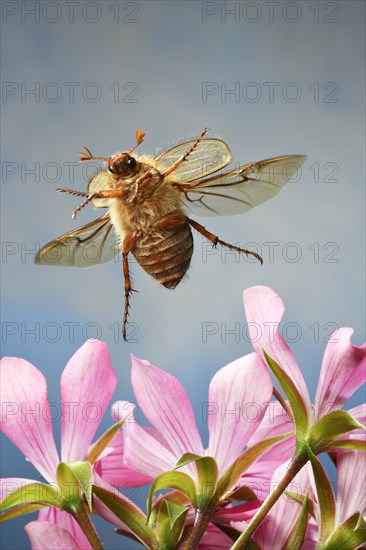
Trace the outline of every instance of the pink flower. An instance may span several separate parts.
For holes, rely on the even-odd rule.
[[[126,421],[122,429],[125,435],[124,460],[126,465],[140,474],[153,478],[162,473],[173,469],[184,453],[193,453],[201,456],[208,455],[216,460],[220,472],[224,471],[241,453],[262,419],[271,397],[272,385],[269,375],[253,353],[231,363],[217,372],[210,383],[208,401],[202,404],[202,413],[208,422],[209,436],[208,448],[204,449],[191,405],[183,387],[174,376],[152,365],[147,361],[132,356],[132,383],[137,402],[146,417],[156,429],[146,429],[141,427],[131,418]],[[133,411],[134,405],[126,402],[116,402],[113,407],[114,418],[120,420]],[[195,468],[191,464],[189,468],[191,476],[195,477]]]
[[[315,400],[315,406],[312,405],[305,381],[294,356],[288,345],[279,333],[278,326],[284,312],[284,304],[278,294],[270,288],[263,286],[254,286],[245,290],[243,296],[245,309],[251,340],[254,348],[263,365],[267,365],[262,349],[264,349],[269,356],[276,361],[291,379],[297,388],[307,408],[309,415],[313,422],[334,410],[339,409],[366,380],[366,367],[365,356],[366,344],[359,346],[352,345],[350,341],[353,329],[349,328],[341,328],[334,332],[326,347],[322,364]],[[261,425],[250,442],[251,445],[265,437],[290,431],[291,420],[286,416],[283,410],[278,407],[271,419],[267,414]],[[359,420],[357,409],[354,416]]]
[[[214,457],[218,467],[218,478],[239,457],[260,424],[271,398],[272,384],[266,369],[253,353],[231,363],[217,372],[211,381],[207,403],[203,401],[201,413],[208,424],[209,435],[208,448],[204,448],[197,426],[192,408],[186,393],[179,381],[172,375],[152,365],[147,361],[132,356],[132,383],[138,405],[154,428],[143,428],[135,421],[133,414],[135,406],[130,402],[118,401],[112,408],[115,422],[129,415],[122,428],[122,434],[117,435],[118,449],[99,460],[98,473],[103,476],[108,472],[113,472],[113,481],[118,484],[118,470],[115,465],[120,461],[120,477],[124,481],[128,471],[130,483],[139,485],[175,468],[177,461],[186,453]],[[282,441],[269,449],[242,476],[239,484],[249,486],[261,500],[267,496],[272,473],[277,466],[289,457],[286,451],[283,456],[276,448],[281,445]],[[260,502],[256,500],[237,506],[226,506],[219,508],[212,521],[229,525],[236,519],[251,519]],[[193,479],[198,480],[194,463],[178,470],[189,474]],[[200,544],[211,544],[212,530],[216,533],[216,529],[211,525]],[[228,537],[222,534],[217,542],[224,540],[227,548]],[[192,514],[187,518],[188,524],[193,518]]]
[[[22,358],[2,358],[0,369],[1,379],[1,399],[3,415],[0,428],[51,485],[56,486],[56,470],[60,460],[52,432],[52,416],[47,394],[47,385],[43,374],[34,366]],[[106,345],[98,341],[87,341],[74,355],[67,364],[61,377],[61,413],[62,417],[61,432],[61,462],[70,462],[84,459],[117,383]],[[57,541],[57,536],[62,537],[64,530],[71,534],[80,548],[90,548],[90,545],[81,529],[71,515],[55,507],[41,509],[38,521],[29,523],[26,530],[31,539],[32,547],[41,548],[62,548]],[[11,491],[36,481],[28,479],[11,478],[1,480],[2,498]],[[58,525],[53,527],[52,533],[56,533],[55,541],[51,546],[47,544],[46,521]],[[64,547],[75,548],[68,541],[69,536],[63,541]]]
[[[301,396],[307,410],[311,425],[331,412],[339,409],[366,380],[365,346],[353,346],[350,341],[353,330],[349,328],[341,328],[332,335],[325,350],[315,400],[315,406],[311,405],[309,394],[303,377],[291,350],[281,336],[278,329],[285,307],[280,297],[270,288],[257,286],[244,290],[244,304],[253,345],[262,363],[266,365],[263,350],[280,366],[291,379]],[[363,453],[359,451],[336,449],[338,484],[335,528],[356,512],[364,513],[365,508],[364,491],[365,481],[365,461]],[[299,513],[296,509],[297,503],[285,502],[283,494],[253,537],[261,545],[266,541],[264,548],[271,548],[271,544],[281,547],[287,535],[283,517],[290,518]],[[250,441],[252,445],[269,436],[288,432],[292,421],[279,407],[270,418],[267,412],[259,428]],[[365,424],[365,406],[361,405],[348,412],[362,424]],[[315,548],[315,526],[309,524],[305,548]],[[365,433],[360,430],[353,430],[339,439],[365,439]],[[295,436],[284,441],[295,447]],[[303,469],[298,476],[306,486]],[[315,490],[313,498],[316,504],[317,498]],[[308,487],[304,486],[302,494],[305,494]]]
[[[335,501],[336,509],[334,531],[356,512],[365,512],[365,497],[366,475],[365,458],[363,452],[351,450],[337,450],[337,497]],[[278,501],[273,506],[265,519],[254,534],[253,538],[263,550],[270,550],[283,547],[286,539],[300,514],[300,505],[285,494],[282,494]],[[286,489],[300,497],[305,496],[308,491],[313,504],[316,516],[319,521],[319,505],[315,481],[311,467],[308,462],[301,470]],[[317,547],[318,533],[318,527],[313,518],[309,517],[306,535],[303,546],[303,550],[313,550]],[[365,404],[349,411],[364,423],[366,411]],[[282,477],[287,465],[283,464],[274,474],[272,481],[274,488]],[[354,430],[351,434],[343,437],[365,440],[365,432],[361,430]],[[285,516],[286,521],[282,521]],[[237,523],[236,527],[241,527]]]

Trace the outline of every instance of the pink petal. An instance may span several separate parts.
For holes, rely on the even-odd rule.
[[[266,518],[255,533],[253,539],[262,548],[281,548],[298,517],[301,510],[300,506],[285,494],[281,496],[271,509]],[[310,487],[312,479],[310,472],[310,467],[308,463],[299,473],[288,486],[288,490],[298,494],[305,495]],[[309,529],[308,525],[307,539],[304,544],[303,548],[310,549],[315,549],[316,545],[316,538],[313,540],[313,529]],[[272,479],[272,490],[282,477],[288,464],[288,462],[277,469]],[[313,520],[309,520],[310,525]]]
[[[366,500],[365,496],[366,478],[366,466],[365,453],[358,451],[341,450],[343,451],[337,451],[338,492],[337,490],[337,513],[336,524],[339,525],[355,512],[360,511],[363,515],[366,510]]]
[[[203,449],[201,439],[197,427],[193,411],[189,400],[180,382],[172,375],[152,365],[147,361],[132,356],[132,383],[137,401],[148,420],[161,434],[178,460],[186,451],[203,456]]]
[[[217,509],[212,519],[213,523],[227,524],[232,525],[232,522],[237,522],[242,521],[246,523],[250,521],[258,510],[260,503],[258,500],[256,501],[247,502],[235,505],[235,506],[230,504],[226,506],[223,506]]]
[[[76,548],[80,548],[82,550],[89,550],[92,548],[84,533],[72,516],[66,512],[54,507],[41,509],[39,513],[38,521],[47,522],[65,530],[72,538],[76,544]],[[51,544],[48,548],[55,548]]]
[[[259,360],[256,354],[252,353],[231,363],[217,372],[211,382],[209,390],[209,400],[207,404],[209,437],[209,443],[207,454],[215,458],[220,470],[226,469],[241,453],[249,440],[256,430],[262,419],[271,397],[273,386],[266,369]]]
[[[122,433],[118,433],[114,439],[110,447],[107,448],[108,452],[103,454],[103,456],[95,463],[94,472],[98,473],[108,484],[122,488],[132,488],[143,485],[151,481],[150,477],[141,474],[125,465],[124,448],[125,447],[124,440]]]
[[[61,451],[63,461],[82,460],[97,429],[117,384],[117,379],[111,364],[107,347],[105,343],[89,340],[77,351],[69,361],[63,372],[61,380],[62,414]]]
[[[306,384],[292,352],[289,347],[280,334],[278,327],[283,315],[285,309],[283,301],[277,293],[269,287],[263,286],[254,286],[245,290],[243,294],[244,306],[248,323],[249,334],[254,348],[263,361],[266,366],[267,364],[263,355],[262,349],[279,364],[282,369],[289,375],[300,393],[308,409],[310,409],[310,400]]]
[[[164,445],[138,424],[134,418],[132,413],[134,405],[130,403],[120,401],[115,403],[112,408],[112,415],[116,421],[120,416],[124,419],[126,410],[130,410],[130,415],[121,428],[124,440],[124,457],[123,464],[134,472],[139,473],[137,480],[141,479],[141,475],[152,479],[164,472],[171,470],[175,465],[177,461],[177,457]],[[134,483],[135,478],[131,477]]]
[[[234,542],[225,534],[219,529],[210,523],[198,546],[198,550],[227,550],[231,548]]]
[[[0,362],[0,373],[1,380],[0,389],[0,399],[2,408],[1,429],[8,437],[23,453],[30,462],[36,467],[43,477],[49,481],[54,481],[56,470],[59,460],[52,432],[52,416],[48,400],[46,380],[41,372],[29,362],[18,358],[5,357]]]
[[[291,436],[291,449],[288,445],[284,445],[286,440],[280,442],[273,446],[247,469],[238,482],[238,486],[248,486],[255,494],[258,500],[263,501],[267,498],[272,486],[271,481],[274,472],[285,461],[290,459],[294,455],[295,442],[295,438]],[[282,456],[281,455],[281,446],[284,446],[284,450]]]
[[[339,409],[348,399],[366,380],[366,344],[360,347],[352,345],[350,340],[353,333],[353,328],[340,328],[331,337],[326,347],[323,360],[317,389],[315,402],[319,411],[319,417],[335,409]]]
[[[25,530],[30,540],[32,550],[80,550],[80,548],[68,531],[52,523],[45,521],[41,521],[32,521],[25,526]],[[90,544],[88,547],[83,547],[90,549]]]
[[[238,488],[244,486],[249,487],[255,494],[259,502],[263,502],[267,497],[270,491],[272,474],[279,465],[280,461],[263,460],[260,458],[251,466],[245,472],[237,483]]]
[[[270,401],[264,417],[258,428],[248,443],[249,447],[264,440],[291,432],[294,432],[294,425],[287,415],[282,406],[278,401]],[[295,434],[272,446],[261,456],[260,460],[268,460],[283,463],[293,456],[295,449]]]

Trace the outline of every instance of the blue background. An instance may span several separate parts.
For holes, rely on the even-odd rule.
[[[2,179],[2,354],[27,358],[47,376],[50,402],[59,401],[59,378],[66,362],[87,337],[98,337],[107,342],[119,382],[114,399],[134,400],[130,382],[130,352],[176,375],[185,387],[194,407],[205,444],[208,430],[201,416],[201,405],[206,401],[209,381],[220,367],[253,350],[246,334],[242,298],[244,288],[260,283],[273,287],[286,302],[287,336],[314,397],[326,339],[337,325],[355,327],[354,344],[364,341],[364,182],[365,166],[364,101],[364,2],[108,2],[29,2],[2,2],[2,78],[3,82]],[[164,289],[132,262],[133,282],[139,293],[132,296],[131,322],[135,333],[126,344],[119,335],[123,304],[123,284],[120,262],[83,270],[38,266],[33,263],[34,251],[50,240],[95,218],[100,213],[86,207],[74,222],[70,216],[79,199],[54,194],[54,188],[62,186],[85,190],[88,179],[87,167],[76,165],[76,154],[84,144],[96,155],[107,156],[117,150],[128,150],[134,143],[136,129],[142,128],[147,136],[139,151],[153,154],[159,146],[169,147],[178,139],[195,137],[206,125],[228,142],[235,162],[241,164],[283,154],[303,153],[309,156],[297,182],[289,184],[275,199],[240,217],[198,219],[227,242],[260,245],[264,261],[264,267],[220,250],[213,254],[200,235],[195,235],[195,250],[189,275],[174,292]],[[38,474],[7,438],[2,437],[1,462],[3,476],[33,477]],[[22,528],[31,516],[3,524],[1,546],[7,549],[29,548],[29,541]],[[131,542],[117,537],[108,524],[96,522],[106,548],[138,548]],[[133,496],[138,505],[145,507],[146,491],[139,489]],[[361,390],[349,401],[349,408],[365,400]],[[111,425],[108,413],[97,434]],[[55,422],[55,438],[59,442],[59,422]],[[207,83],[215,93],[207,96]],[[24,92],[35,88],[37,95]]]

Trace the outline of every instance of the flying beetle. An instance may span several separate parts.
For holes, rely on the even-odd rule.
[[[86,146],[80,154],[80,162],[95,160],[103,161],[106,167],[91,178],[86,193],[62,187],[56,191],[79,196],[85,199],[73,212],[72,218],[90,202],[96,208],[108,208],[107,212],[94,221],[57,238],[44,246],[36,256],[35,261],[40,264],[85,267],[114,260],[116,248],[122,252],[125,301],[122,328],[123,339],[127,339],[127,323],[132,289],[129,266],[129,254],[133,255],[140,266],[166,288],[173,289],[179,284],[189,268],[193,252],[192,228],[210,241],[215,247],[219,244],[232,250],[253,256],[262,263],[262,258],[255,252],[237,247],[222,240],[186,214],[186,210],[201,216],[217,216],[243,213],[275,196],[296,173],[306,159],[305,155],[289,155],[272,158],[249,164],[224,172],[219,172],[232,162],[231,152],[225,141],[217,138],[205,138],[209,128],[205,128],[196,140],[180,143],[154,158],[145,155],[137,156],[134,151],[144,140],[145,133],[138,129],[136,133],[136,144],[127,152],[120,152],[107,157],[95,157]],[[97,257],[92,261],[86,252],[89,245],[97,246]]]

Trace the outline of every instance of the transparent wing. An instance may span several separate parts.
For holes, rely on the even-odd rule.
[[[102,263],[106,263],[112,260],[118,255],[120,248],[108,213],[92,222],[71,232],[65,234],[45,245],[36,255],[35,262],[39,264],[48,265],[66,266],[89,267]]]
[[[219,139],[214,138],[210,139],[202,139],[194,150],[189,156],[172,174],[176,181],[188,182],[205,176],[223,168],[229,164],[232,160],[231,153],[226,143]],[[157,167],[159,171],[163,172],[168,169],[191,148],[195,142],[194,140],[180,144],[165,152],[155,159],[157,163]]]
[[[182,203],[190,211],[201,216],[231,215],[243,213],[275,196],[288,181],[293,178],[307,157],[302,155],[291,155],[268,159],[247,165],[197,182],[176,184],[182,192]]]
[[[110,178],[109,172],[102,171],[93,176],[88,185],[88,194],[92,194],[98,192],[111,188],[109,184]],[[110,206],[111,200],[109,199],[95,199],[91,201],[95,209],[96,208],[105,208]]]

